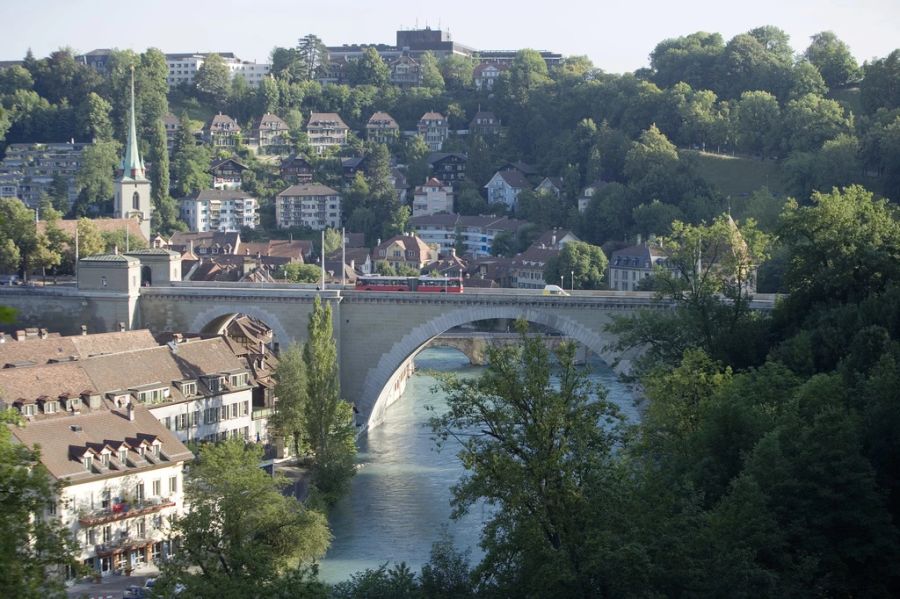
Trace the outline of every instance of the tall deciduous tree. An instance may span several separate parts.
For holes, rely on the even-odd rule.
[[[34,211],[17,198],[0,199],[0,262],[6,270],[18,272],[26,278],[34,270],[52,267],[60,263],[61,256],[51,249],[47,237],[37,231]]]
[[[333,503],[345,492],[350,479],[355,472],[354,458],[356,450],[353,410],[347,402],[341,399],[336,346],[333,334],[331,305],[322,303],[317,295],[309,319],[307,341],[302,352],[307,374],[307,408],[304,421],[308,443],[315,459],[314,482],[326,502]]]
[[[194,78],[194,85],[199,94],[215,106],[223,106],[229,97],[230,85],[230,71],[224,60],[220,55],[213,53],[206,56],[203,63],[198,70]]]
[[[390,81],[390,69],[389,67],[374,48],[369,47],[364,50],[362,54],[350,67],[350,82],[356,85],[372,85],[378,87],[383,87]]]
[[[187,513],[175,522],[174,528],[180,539],[179,552],[162,567],[161,587],[171,590],[178,583],[183,584],[191,597],[221,597],[276,596],[272,591],[280,585],[282,576],[296,575],[298,567],[322,556],[331,542],[325,515],[305,508],[295,497],[283,495],[282,490],[288,483],[283,477],[269,475],[259,467],[263,449],[236,439],[220,443],[203,445],[185,485]]]
[[[82,162],[76,177],[76,185],[79,191],[78,203],[82,214],[90,206],[106,207],[112,199],[114,192],[113,188],[115,169],[119,162],[120,143],[113,141],[105,141],[103,142],[96,142],[85,148],[82,153]]]
[[[575,365],[575,345],[564,344],[557,353],[556,369],[542,338],[528,335],[524,321],[516,324],[522,336],[519,345],[489,348],[486,372],[478,379],[444,378],[441,386],[448,396],[448,411],[430,421],[440,443],[459,442],[459,456],[467,473],[453,489],[454,516],[460,516],[481,500],[493,505],[480,542],[486,553],[475,573],[482,583],[498,586],[496,596],[590,596],[595,586],[588,548],[594,538],[588,527],[592,488],[598,481],[611,479],[610,451],[621,439],[615,423],[616,411],[599,389],[595,398],[584,374]],[[555,374],[558,386],[551,382]]]
[[[181,118],[173,145],[172,172],[175,179],[174,192],[177,197],[185,197],[200,190],[208,188],[211,183],[211,175],[208,171],[210,157],[206,148],[197,144],[193,135],[191,122],[184,113]]]
[[[420,78],[422,86],[428,88],[439,91],[444,89],[445,82],[437,60],[432,52],[428,51],[420,56],[419,60]]]
[[[828,88],[836,88],[843,87],[856,80],[859,76],[859,67],[848,46],[831,31],[825,31],[811,35],[811,43],[804,53],[805,58],[819,70]]]
[[[581,242],[574,241],[565,244],[557,257],[550,258],[547,263],[544,270],[544,280],[548,283],[555,284],[562,279],[568,287],[579,289],[601,289],[604,285],[605,274],[608,264],[608,260],[600,247]]]
[[[275,389],[278,400],[272,422],[273,427],[285,441],[291,443],[295,455],[300,456],[304,455],[306,443],[305,424],[305,417],[308,401],[308,395],[305,363],[300,346],[292,343],[279,357],[279,362],[275,374],[277,383]]]
[[[7,597],[19,597],[27,599],[60,598],[66,597],[61,568],[68,566],[77,568],[74,556],[78,547],[68,530],[54,517],[49,516],[56,503],[56,495],[62,487],[52,481],[50,475],[41,463],[39,450],[14,442],[6,423],[18,422],[14,412],[0,412],[0,485],[3,508],[0,513],[0,595]]]

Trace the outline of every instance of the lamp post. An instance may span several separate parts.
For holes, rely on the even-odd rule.
[[[564,289],[564,276],[562,273],[560,276],[560,289]]]
[[[575,270],[571,271],[571,291],[574,291],[574,271]]]

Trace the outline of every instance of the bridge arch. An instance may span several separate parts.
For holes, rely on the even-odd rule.
[[[233,318],[240,314],[244,314],[262,322],[271,328],[274,334],[274,341],[285,347],[294,340],[294,336],[290,335],[277,316],[271,312],[261,308],[257,305],[241,303],[235,303],[222,306],[214,306],[197,314],[194,318],[189,330],[195,332],[215,332],[211,328],[223,329]]]
[[[381,355],[377,363],[368,370],[362,388],[362,392],[356,403],[359,414],[360,423],[368,427],[375,426],[381,422],[397,375],[408,366],[410,360],[431,340],[452,328],[480,320],[493,319],[514,319],[523,318],[528,322],[544,325],[580,343],[609,363],[619,356],[608,349],[615,337],[609,333],[591,330],[572,318],[554,311],[552,305],[545,309],[494,305],[450,310],[413,328],[394,344],[389,351]],[[629,361],[624,359],[620,363],[620,368],[628,370]]]

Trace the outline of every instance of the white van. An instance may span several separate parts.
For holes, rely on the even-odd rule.
[[[543,290],[543,295],[555,295],[568,296],[569,294],[559,286],[555,285],[546,285]]]

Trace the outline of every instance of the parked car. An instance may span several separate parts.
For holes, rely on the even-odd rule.
[[[124,590],[123,599],[145,599],[148,595],[147,588],[136,585],[131,585]]]

